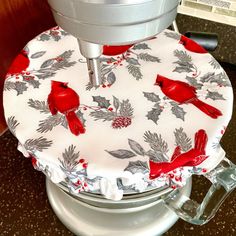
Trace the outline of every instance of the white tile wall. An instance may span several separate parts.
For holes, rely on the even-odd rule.
[[[205,19],[222,23],[231,25],[236,26],[236,0],[182,0],[181,2],[180,0],[180,5],[178,10],[180,13],[189,15]]]

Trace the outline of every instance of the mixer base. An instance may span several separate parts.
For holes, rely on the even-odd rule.
[[[104,212],[92,208],[72,197],[66,193],[57,186],[47,179],[46,184],[48,199],[56,215],[67,228],[75,234],[79,236],[86,236],[90,235],[97,236],[118,236],[122,235],[131,236],[145,236],[143,235],[154,236],[161,235],[174,225],[178,219],[177,215],[170,210],[161,202],[159,202],[155,205],[149,208],[136,212],[113,213]],[[191,190],[191,180],[183,189],[183,194],[189,195]]]

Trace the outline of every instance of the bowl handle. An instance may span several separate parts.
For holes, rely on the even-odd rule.
[[[181,195],[180,189],[173,190],[169,195],[162,197],[167,207],[175,212],[179,217],[188,222],[194,224],[198,225],[202,225],[206,223],[213,218],[219,208],[226,198],[236,187],[236,166],[230,161],[226,158],[224,158],[217,167],[206,174],[204,176],[210,180],[212,184],[201,204],[197,203],[196,201],[192,200],[186,196]],[[176,202],[180,202],[180,204],[176,204]]]

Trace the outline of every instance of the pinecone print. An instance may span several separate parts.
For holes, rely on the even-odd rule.
[[[117,116],[117,117],[113,119],[112,126],[114,129],[118,129],[129,126],[130,124],[131,126],[131,118],[129,117]]]

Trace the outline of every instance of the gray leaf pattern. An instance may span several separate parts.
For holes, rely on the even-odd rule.
[[[157,123],[157,122],[159,119],[159,117],[163,111],[163,110],[159,104],[157,102],[155,105],[155,108],[152,108],[152,110],[148,112],[149,113],[145,116],[149,119],[147,120],[152,120],[156,125]]]
[[[46,114],[50,113],[48,106],[48,105],[45,101],[41,101],[37,100],[29,99],[28,103],[29,107],[33,108],[39,111],[41,112],[39,113],[43,113]]]
[[[178,105],[178,104],[174,102],[170,102],[170,103],[172,106],[171,110],[174,115],[177,117],[175,118],[178,118],[184,121],[184,118],[186,113],[183,108]]]
[[[39,87],[41,83],[37,80],[35,80],[33,76],[23,76],[23,81],[24,81],[30,85],[34,87],[32,88],[39,88]]]
[[[44,61],[41,66],[40,68],[46,68],[50,66],[54,63],[55,59],[49,59],[45,61]]]
[[[47,52],[45,51],[41,51],[37,52],[31,55],[31,58],[34,59],[41,57]]]
[[[185,51],[176,49],[174,52],[174,56],[178,58],[178,61],[174,62],[174,64],[177,64],[176,68],[172,71],[175,72],[182,73],[184,72],[188,72],[186,73],[192,72],[196,73],[197,71],[197,70],[196,66],[192,63],[192,59],[190,55]]]
[[[145,155],[145,151],[140,144],[133,140],[129,139],[128,142],[130,147],[136,154],[144,156]]]
[[[209,63],[214,69],[220,69],[221,67],[219,63],[218,63],[213,57]]]
[[[91,96],[93,97],[93,101],[97,103],[99,107],[103,108],[107,108],[111,105],[109,99],[108,101],[105,97],[99,96]]]
[[[62,126],[65,122],[65,116],[61,114],[57,113],[59,114],[53,115],[55,116],[50,116],[44,120],[41,120],[39,124],[39,128],[36,130],[41,133],[45,133],[50,131],[55,127],[61,124]]]
[[[67,150],[66,148],[65,150],[66,151],[62,153],[63,160],[59,158],[59,162],[60,161],[62,166],[62,170],[64,170],[64,172],[68,172],[70,173],[75,171],[78,164],[77,160],[79,157],[79,152],[75,152],[76,147],[74,145],[70,145]]]
[[[116,113],[111,111],[107,111],[99,110],[98,111],[94,111],[90,113],[91,116],[95,118],[95,120],[111,121],[116,117]]]
[[[120,102],[119,99],[114,96],[113,97],[113,104],[117,112],[117,110],[118,110],[120,106]]]
[[[10,116],[9,118],[8,116],[7,123],[8,127],[11,132],[11,133],[15,135],[15,133],[16,129],[19,124],[20,123],[16,120],[15,116]]]
[[[23,81],[18,81],[14,82],[10,81],[6,81],[4,88],[6,90],[16,90],[17,94],[18,95],[23,94],[28,89],[27,84],[31,85],[35,88],[39,88],[40,87],[40,83],[39,81],[35,79],[35,75],[38,79],[43,79],[50,78],[55,75],[58,70],[64,69],[72,66],[76,64],[76,62],[75,61],[69,62],[69,60],[73,53],[73,50],[68,50],[61,54],[57,57],[52,59],[49,59],[42,63],[41,68],[33,73],[34,76],[30,75],[22,75]]]
[[[133,58],[128,58],[126,59],[127,63],[134,65],[140,65],[140,64],[137,59]]]
[[[197,89],[201,89],[203,85],[203,84],[198,82],[198,80],[194,77],[192,77],[186,76],[186,80],[187,80],[189,84]]]
[[[107,81],[109,84],[110,85],[114,84],[116,80],[116,76],[115,76],[114,72],[111,71],[108,75],[107,77]]]
[[[146,43],[139,43],[141,44],[137,44],[132,47],[133,50],[142,50],[140,49],[144,50],[151,49]]]
[[[151,161],[156,162],[168,162],[169,160],[168,156],[164,153],[158,152],[159,151],[148,150],[150,151],[146,152],[146,154],[149,158]]]
[[[213,72],[208,72],[208,73],[201,77],[200,80],[202,83],[206,82],[215,83],[220,86],[227,87],[231,87],[231,85],[226,74],[224,72],[218,73],[220,74],[216,74]]]
[[[214,92],[208,91],[206,98],[206,99],[209,98],[215,101],[216,100],[226,100],[223,96],[223,95],[217,92]]]
[[[168,151],[168,146],[167,142],[163,140],[161,134],[158,135],[157,133],[153,133],[150,131],[146,131],[144,135],[144,141],[148,143],[152,150],[154,150],[156,152],[160,152],[164,154],[166,154]]]
[[[141,53],[137,56],[142,60],[148,62],[155,62],[160,63],[160,59],[158,57],[150,55],[151,54],[145,53]]]
[[[154,102],[160,102],[161,100],[159,96],[159,95],[156,94],[152,92],[151,93],[147,92],[143,92],[145,98],[146,97],[149,101]]]
[[[127,100],[123,100],[120,105],[120,113],[119,111],[120,116],[127,117],[132,117],[133,115],[133,109],[128,99]]]
[[[176,40],[180,40],[180,34],[177,33],[172,31],[173,32],[169,31],[171,32],[164,32],[164,34],[165,36]]]
[[[124,171],[128,171],[132,173],[132,174],[139,173],[145,174],[149,172],[149,170],[147,162],[143,161],[130,161],[128,165],[124,170]]]
[[[192,142],[191,140],[184,131],[182,127],[178,129],[175,129],[174,136],[175,134],[175,138],[176,146],[179,146],[183,152],[185,152],[189,151],[192,147]]]
[[[141,72],[140,67],[130,64],[127,66],[127,68],[129,73],[137,80],[139,80],[143,78],[143,76]]]
[[[53,142],[51,140],[47,140],[47,139],[41,136],[42,137],[40,137],[36,139],[29,139],[25,142],[24,146],[26,150],[32,153],[36,152],[37,151],[41,152],[46,149],[47,149],[51,146]]]
[[[27,87],[25,82],[15,81],[17,82],[7,81],[6,81],[4,86],[4,90],[15,90],[17,92],[17,96],[21,94],[23,94],[24,91],[27,91]]]
[[[135,154],[131,151],[124,149],[120,149],[113,151],[109,151],[105,150],[106,152],[110,154],[110,155],[119,159],[126,159],[131,158],[137,155]]]

